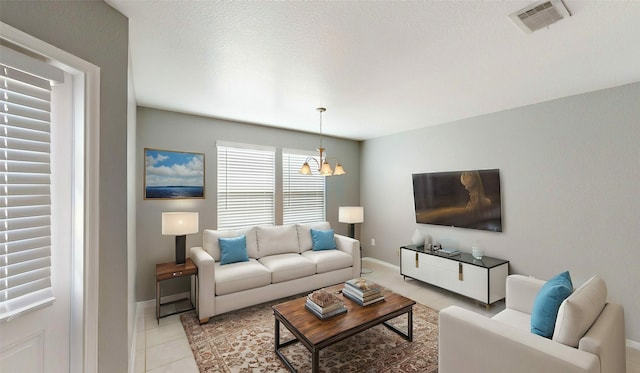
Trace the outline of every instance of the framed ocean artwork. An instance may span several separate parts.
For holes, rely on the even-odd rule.
[[[144,148],[144,155],[145,164],[144,171],[144,199],[174,199],[197,198],[205,198],[204,192],[205,188],[204,176],[205,172],[204,153],[198,153],[184,152]]]

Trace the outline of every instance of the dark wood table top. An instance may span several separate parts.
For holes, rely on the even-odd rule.
[[[166,280],[172,278],[179,277],[196,274],[197,272],[197,266],[193,262],[191,258],[186,258],[186,262],[183,264],[177,264],[174,262],[170,262],[166,263],[156,264],[156,280],[159,281]]]
[[[304,307],[307,298],[303,297],[273,306],[274,314],[284,322],[288,323],[306,338],[312,345],[318,345],[326,343],[337,336],[355,333],[371,327],[389,319],[391,315],[399,315],[407,312],[407,308],[411,307],[417,302],[384,289],[383,293],[385,300],[366,306],[361,306],[340,294],[344,301],[347,312],[321,321]],[[335,292],[341,291],[345,284],[340,284],[325,289]]]

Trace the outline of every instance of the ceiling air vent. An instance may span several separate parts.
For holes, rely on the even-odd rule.
[[[562,0],[542,0],[509,15],[512,20],[520,29],[526,33],[530,33],[550,25],[566,17],[572,16]]]

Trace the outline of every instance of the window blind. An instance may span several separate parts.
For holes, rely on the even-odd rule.
[[[305,152],[286,149],[283,149],[282,159],[283,167],[283,224],[304,223],[322,221],[326,221],[325,192],[326,178],[319,174],[303,175],[299,173],[300,168],[310,154],[305,154]]]
[[[275,148],[222,142],[217,142],[217,149],[217,181],[217,223],[218,229],[231,229],[257,225],[269,225],[275,223]]]
[[[55,299],[51,286],[51,216],[50,175],[50,130],[51,80],[63,81],[63,72],[43,62],[20,54],[3,46],[0,67],[0,129],[0,177],[2,181],[0,198],[0,320],[8,319],[21,313],[50,303]]]

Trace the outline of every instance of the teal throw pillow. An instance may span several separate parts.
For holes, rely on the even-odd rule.
[[[311,229],[312,245],[312,250],[317,251],[322,250],[326,250],[337,249],[334,237],[334,229],[325,230],[321,230]]]
[[[245,235],[240,236],[231,238],[219,238],[219,244],[221,251],[221,257],[220,264],[223,265],[237,262],[241,262],[250,261],[247,254],[246,239]]]
[[[534,301],[531,317],[531,332],[538,335],[548,338],[552,338],[554,330],[558,311],[561,304],[573,291],[572,282],[568,270],[555,276],[544,284],[538,293]]]

